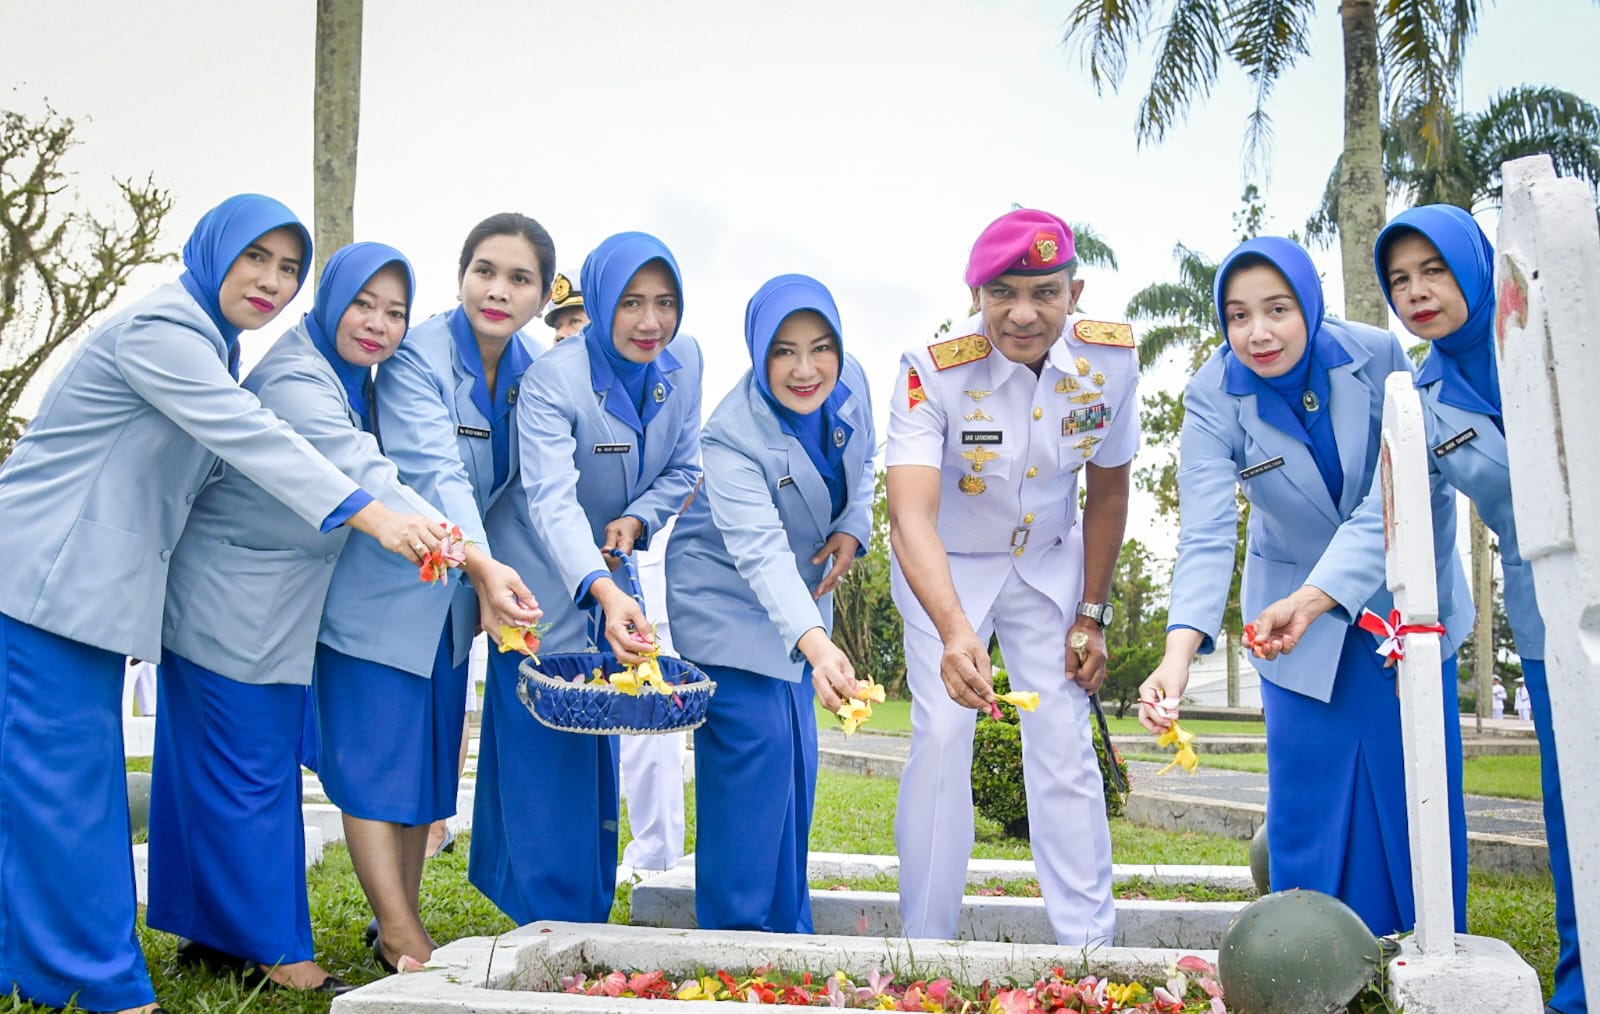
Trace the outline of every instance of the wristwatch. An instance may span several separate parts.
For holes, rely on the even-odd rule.
[[[1076,615],[1094,619],[1102,629],[1111,624],[1114,614],[1114,609],[1112,605],[1107,603],[1097,603],[1079,602],[1076,608]]]

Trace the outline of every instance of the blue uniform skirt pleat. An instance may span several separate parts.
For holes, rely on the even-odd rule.
[[[148,925],[268,966],[313,959],[313,944],[305,877],[301,774],[298,761],[307,697],[301,685],[251,685],[234,681],[167,650],[162,658],[151,800]]]
[[[136,903],[120,710],[124,669],[123,656],[61,637],[0,614],[0,996],[15,989],[23,999],[58,1008],[74,1001],[84,1011],[116,1010],[150,1003],[155,996],[135,932]]]
[[[481,726],[469,870],[469,880],[518,925],[538,920],[606,922],[614,900],[619,833],[619,782],[616,737],[561,732],[542,725],[528,712],[516,694],[520,654],[492,652],[489,658]]]
[[[809,933],[813,928],[807,873],[808,844],[817,768],[817,730],[808,668],[798,684],[733,667],[701,666],[717,685],[705,723],[695,730],[696,802],[696,915],[700,928]]]
[[[1352,625],[1344,640],[1330,702],[1325,703],[1262,681],[1261,690],[1267,726],[1268,783],[1267,828],[1271,885],[1274,891],[1301,887],[1340,897],[1378,935],[1411,929],[1415,922],[1400,711],[1393,669],[1385,669],[1373,636]],[[1466,836],[1455,659],[1451,656],[1443,666],[1446,748],[1457,929],[1465,932]]]
[[[459,776],[459,753],[465,715],[467,664],[453,666],[449,625],[447,621],[438,646],[431,678],[423,678],[396,668],[346,655],[320,643],[317,647],[314,692],[317,713],[319,774],[326,796],[345,813],[357,818],[416,826],[455,815]]]

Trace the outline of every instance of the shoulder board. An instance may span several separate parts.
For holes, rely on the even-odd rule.
[[[1074,325],[1073,334],[1076,339],[1084,343],[1112,347],[1135,348],[1134,332],[1130,324],[1088,320],[1080,320]]]
[[[971,334],[935,343],[927,347],[937,370],[942,370],[982,360],[990,354],[991,344],[987,338],[979,334]]]

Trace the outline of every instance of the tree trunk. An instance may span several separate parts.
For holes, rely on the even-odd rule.
[[[1233,708],[1240,707],[1240,666],[1237,648],[1242,632],[1230,629],[1226,632],[1226,644],[1222,646],[1225,653],[1227,706]]]
[[[1345,76],[1345,139],[1339,177],[1338,231],[1340,240],[1346,319],[1386,327],[1388,310],[1372,265],[1372,249],[1386,219],[1385,194],[1381,145],[1381,91],[1378,34],[1374,0],[1342,0],[1340,8],[1343,25]]]
[[[314,104],[314,208],[315,282],[331,253],[353,241],[353,210],[356,184],[359,123],[363,0],[317,0]]]
[[[1483,719],[1489,715],[1492,696],[1492,677],[1495,671],[1493,579],[1493,569],[1489,533],[1474,502],[1470,512],[1471,577],[1476,616],[1472,635],[1474,656],[1474,680],[1476,699],[1476,728],[1481,733]]]

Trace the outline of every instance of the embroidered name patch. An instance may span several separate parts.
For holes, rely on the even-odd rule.
[[[465,436],[480,439],[490,439],[492,435],[491,429],[485,428],[473,427],[464,425],[458,425],[456,433],[460,436]]]
[[[629,452],[633,446],[631,443],[601,443],[594,445],[592,453],[597,454],[623,454]]]
[[[1103,402],[1070,411],[1062,420],[1062,436],[1069,436],[1100,429],[1107,427],[1111,420],[1111,410]]]
[[[1241,479],[1249,479],[1284,466],[1285,460],[1281,455],[1265,461],[1248,467],[1239,473]]]
[[[1439,459],[1475,439],[1478,435],[1474,427],[1469,428],[1453,436],[1431,449],[1434,456]]]
[[[1003,443],[1003,431],[994,430],[974,431],[964,429],[961,433],[961,444],[966,445],[997,444]]]

